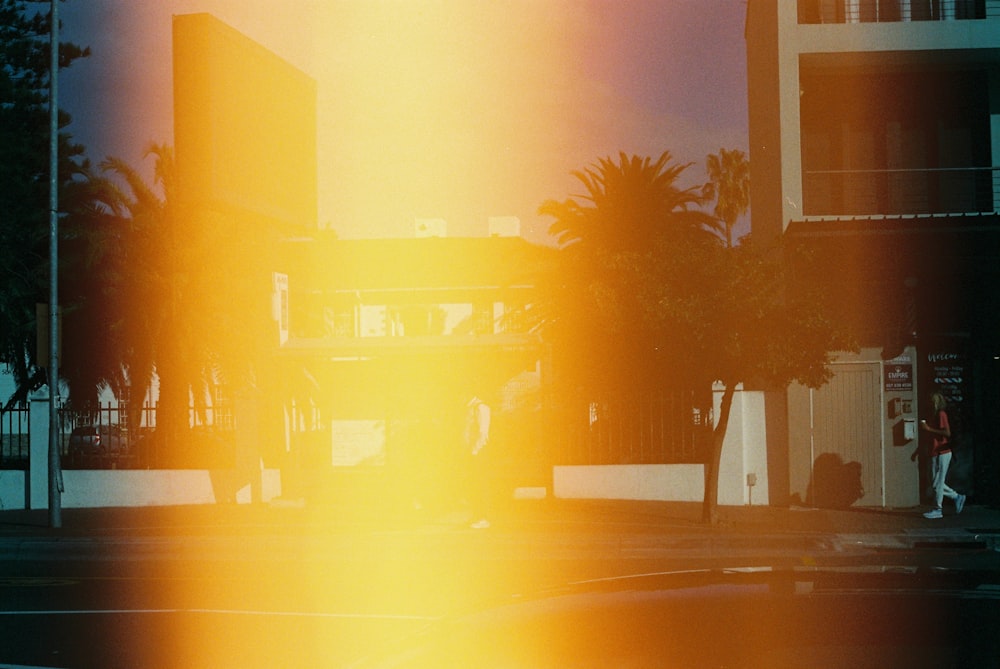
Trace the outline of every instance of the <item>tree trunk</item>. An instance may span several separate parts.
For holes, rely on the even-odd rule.
[[[719,474],[722,450],[729,420],[734,393],[735,383],[725,382],[722,396],[718,421],[713,429],[712,436],[711,450],[705,464],[705,491],[703,505],[702,523],[716,525],[718,521],[717,507],[718,503]]]

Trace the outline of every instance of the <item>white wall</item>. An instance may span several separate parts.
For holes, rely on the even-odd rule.
[[[233,472],[211,472],[204,470],[68,470],[63,472],[64,491],[61,496],[61,505],[66,508],[159,506],[210,504],[218,502],[216,491],[232,496],[232,501],[242,504],[251,503],[250,481],[241,485],[235,481]],[[0,509],[25,509],[24,471],[0,470]],[[279,496],[281,491],[280,471],[269,469],[262,472],[262,502],[268,502]],[[33,491],[30,507],[37,509],[48,508],[47,489],[40,495]]]
[[[558,498],[630,499],[664,501],[702,501],[704,497],[704,467],[698,464],[646,465],[556,466],[553,471],[553,495]],[[734,397],[720,465],[718,503],[724,505],[768,505],[767,458],[763,392],[738,389]],[[715,417],[719,415],[722,389],[715,388]],[[756,474],[756,484],[752,490],[747,486],[747,474]]]
[[[726,505],[769,504],[764,392],[758,391],[746,391],[738,388],[734,396],[729,423],[723,447],[719,484],[719,503]],[[722,393],[722,387],[715,387],[715,415],[718,416]],[[756,475],[756,485],[751,489],[747,484],[748,474]]]
[[[251,429],[237,435],[238,467],[216,471],[200,470],[63,470],[63,491],[59,502],[65,507],[156,506],[199,504],[222,502],[250,503],[254,498],[266,503],[281,494],[280,471],[263,469],[254,444],[253,420],[243,420]],[[43,388],[30,402],[31,424],[36,427],[30,433],[30,467],[28,472],[0,470],[0,509],[48,508],[48,408],[47,390]],[[237,401],[236,410],[244,412],[252,411],[254,404]],[[24,493],[26,484],[30,489],[30,495]]]
[[[65,491],[61,503],[69,507],[180,505],[218,502],[216,493],[235,494],[236,503],[249,503],[251,498],[250,481],[235,471],[211,472],[203,470],[71,470],[64,472]],[[703,466],[698,464],[659,465],[560,466],[553,469],[553,496],[563,498],[640,499],[667,501],[702,501],[704,494]],[[719,503],[724,505],[768,504],[768,493],[764,397],[762,392],[737,390],[723,447],[719,486]],[[24,474],[16,471],[0,471],[0,508],[24,508]],[[261,501],[267,502],[281,495],[280,471],[262,470]],[[47,508],[47,480],[44,470],[36,473],[31,502],[33,508]],[[718,417],[722,388],[715,388],[715,413]],[[36,442],[33,454],[44,462],[44,449]],[[756,474],[757,485],[751,490],[747,485],[747,474]],[[48,404],[41,402],[34,410],[46,410]]]
[[[0,470],[0,510],[19,509],[25,508],[25,479],[24,472],[20,470]]]
[[[664,501],[702,501],[704,494],[704,479],[703,466],[695,464],[674,465],[607,465],[585,466],[556,466],[553,471],[553,495],[558,498],[571,499],[634,499]]]

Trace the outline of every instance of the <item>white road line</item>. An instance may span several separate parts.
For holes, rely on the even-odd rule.
[[[167,608],[163,609],[139,609],[55,610],[0,611],[0,617],[55,615],[90,615],[151,614],[208,614],[287,617],[362,619],[431,621],[440,619],[435,616],[400,614],[312,612],[278,611],[264,611],[225,609],[187,608]],[[0,664],[0,669],[7,669],[8,665]]]

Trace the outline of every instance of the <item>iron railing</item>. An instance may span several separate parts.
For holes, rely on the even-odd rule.
[[[596,401],[565,405],[554,409],[553,434],[556,464],[573,465],[703,463],[712,428],[711,410],[696,407],[690,392],[636,394],[604,398]]]
[[[692,392],[636,393],[561,404],[549,412],[552,455],[559,464],[674,464],[703,462],[712,427],[711,409],[700,407]],[[167,444],[152,428],[140,426],[129,429],[126,408],[108,405],[90,411],[59,410],[61,449],[65,468],[97,468],[226,467],[234,457],[232,412],[221,406],[216,409],[215,424],[195,426],[181,433],[181,443]],[[0,416],[0,469],[27,469],[29,460],[30,410],[23,408],[3,412]],[[115,443],[106,456],[95,458],[74,458],[70,443],[73,429],[95,427],[103,440]],[[142,425],[155,425],[156,406],[144,406]],[[309,428],[295,420],[296,430]]]
[[[803,181],[803,211],[808,216],[848,216],[994,213],[1000,209],[1000,167],[964,167],[960,168],[917,169],[817,170],[805,171]]]
[[[127,406],[108,404],[91,409],[79,410],[62,407],[57,411],[59,422],[59,441],[63,467],[67,469],[195,468],[228,466],[234,457],[234,436],[235,423],[231,405],[221,404],[206,410],[189,409],[191,429],[179,431],[176,437],[179,443],[165,443],[166,436],[155,432],[157,406],[145,405],[141,410],[139,425],[130,427]],[[0,412],[0,469],[28,469],[30,457],[30,407],[21,407]],[[73,433],[79,428],[82,432],[92,429],[101,437],[101,450],[87,449],[84,434],[79,434],[74,444]]]
[[[798,0],[798,22],[802,24],[883,23],[929,21],[974,20],[1000,18],[1000,1],[996,0]]]
[[[30,422],[30,412],[28,408],[13,408],[0,411],[0,469],[27,469],[29,457]]]

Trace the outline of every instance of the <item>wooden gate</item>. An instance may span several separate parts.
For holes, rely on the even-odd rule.
[[[884,506],[884,444],[882,418],[881,364],[877,362],[834,364],[834,376],[826,385],[810,391],[812,464],[811,503],[819,506]]]

